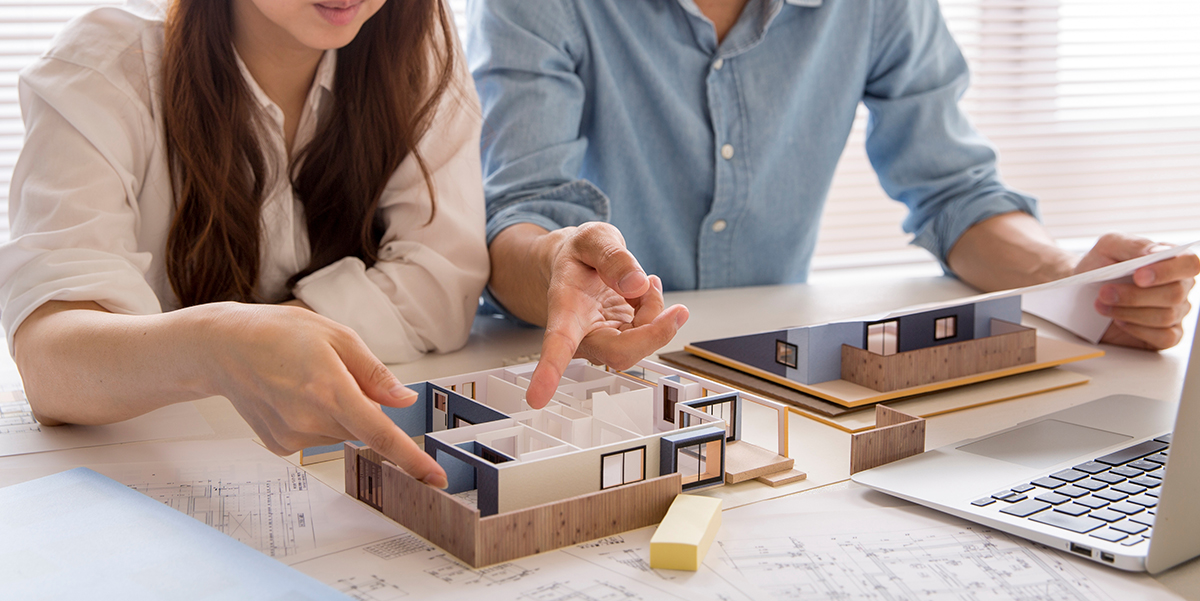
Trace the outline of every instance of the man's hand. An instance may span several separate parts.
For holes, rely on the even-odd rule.
[[[947,261],[954,272],[965,281],[984,291],[1018,288],[1046,282],[1146,255],[1164,247],[1149,240],[1121,234],[1106,234],[1080,261],[1058,247],[1040,223],[1028,214],[1014,212],[996,216],[975,224],[962,235],[948,256]],[[1200,258],[1193,254],[1183,255],[1137,269],[1132,284],[1113,283],[1102,286],[1095,304],[1095,311],[1115,319],[1103,338],[1103,342],[1146,349],[1161,350],[1177,344],[1182,336],[1182,321],[1190,309],[1187,297],[1200,270]]]
[[[1188,296],[1200,271],[1200,259],[1194,254],[1187,253],[1140,268],[1133,273],[1132,283],[1109,283],[1102,286],[1095,302],[1096,312],[1114,319],[1101,342],[1154,350],[1169,348],[1179,342],[1183,334],[1182,321],[1191,309]],[[1100,239],[1075,268],[1076,274],[1164,250],[1165,246],[1146,239],[1119,234],[1107,234]]]
[[[550,232],[528,224],[512,226],[492,240],[492,289],[503,304],[521,318],[546,327],[541,356],[525,396],[531,407],[542,408],[551,399],[571,358],[580,357],[618,369],[626,369],[668,343],[688,318],[687,308],[681,305],[664,308],[662,285],[657,276],[647,276],[627,248],[619,231],[609,224],[594,222]]]

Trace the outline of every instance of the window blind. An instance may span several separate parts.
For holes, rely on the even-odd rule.
[[[1084,249],[1096,235],[1119,230],[1165,240],[1200,237],[1200,35],[1200,3],[1185,0],[941,0],[942,11],[972,70],[972,85],[961,103],[971,120],[998,147],[1000,175],[1009,186],[1038,197],[1045,224],[1057,239],[1077,240]],[[819,238],[814,269],[931,261],[925,250],[906,246],[910,237],[898,227],[907,210],[884,195],[863,150],[866,112],[860,105],[859,116],[836,173]]]

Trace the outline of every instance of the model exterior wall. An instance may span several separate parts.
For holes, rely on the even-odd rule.
[[[974,338],[983,338],[996,334],[990,330],[993,319],[999,320],[1013,324],[1020,324],[1022,316],[1020,295],[980,302],[975,304]]]
[[[680,476],[675,474],[509,513],[481,518],[479,512],[459,499],[419,482],[369,449],[346,442],[345,491],[362,501],[369,491],[360,490],[356,466],[360,465],[359,458],[378,466],[381,474],[381,510],[384,515],[410,529],[473,567],[481,567],[647,526],[661,521],[673,500],[681,491]]]
[[[788,330],[788,342],[796,344],[799,353],[797,370],[788,370],[788,378],[804,384],[816,384],[841,378],[841,357],[835,350],[844,345],[859,348],[864,346],[864,326],[862,322],[838,322]]]
[[[892,321],[898,322],[898,333],[897,352],[902,353],[936,346],[953,344],[968,341],[976,338],[973,327],[966,327],[975,322],[975,305],[969,304],[900,316]],[[935,334],[936,320],[952,316],[956,318],[956,323],[962,326],[955,328],[955,336],[936,340]],[[864,331],[864,342],[866,336]]]
[[[610,453],[645,447],[644,466],[645,480],[659,477],[659,436],[650,436],[594,448],[586,449],[537,461],[506,464],[499,466],[499,512],[504,513],[552,502],[560,499],[593,493],[601,490],[602,461],[601,456]]]
[[[788,340],[790,333],[788,329],[703,342],[693,343],[698,347],[725,357],[734,358],[739,361],[777,376],[787,377],[785,366],[775,361],[775,346],[777,340]]]
[[[998,321],[991,329],[996,330],[1010,329],[1015,331],[985,338],[943,345],[886,356],[845,345],[841,348],[841,379],[881,392],[888,392],[1010,367],[1034,362],[1036,358],[1036,330],[1013,324],[1000,325]]]

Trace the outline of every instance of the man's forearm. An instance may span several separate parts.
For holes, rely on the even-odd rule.
[[[977,223],[965,232],[951,250],[946,260],[954,273],[964,281],[984,291],[1011,289],[1052,281],[1072,274],[1079,259],[1058,247],[1040,222],[1024,212],[1013,212],[996,216]]]
[[[555,246],[555,234],[533,224],[523,223],[506,228],[495,237],[489,246],[491,273],[488,285],[490,292],[507,310],[520,319],[539,326],[545,326],[547,319],[547,296],[550,279],[549,251],[551,246]]]

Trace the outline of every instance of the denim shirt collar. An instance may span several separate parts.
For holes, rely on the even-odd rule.
[[[698,30],[694,23],[693,27],[697,36],[697,41],[709,51],[722,58],[732,57],[747,51],[760,43],[773,20],[782,9],[783,4],[809,8],[820,7],[824,0],[749,0],[739,18],[718,47],[710,22],[693,0],[677,0],[683,9],[695,18],[703,22],[705,27]]]

